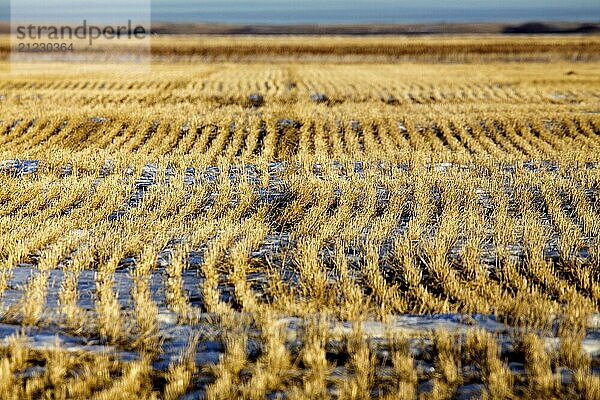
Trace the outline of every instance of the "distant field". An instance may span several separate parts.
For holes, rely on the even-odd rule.
[[[265,60],[270,61],[289,60],[297,62],[309,61],[376,62],[411,61],[438,62],[553,61],[600,61],[600,35],[559,35],[515,36],[490,34],[492,35],[441,35],[401,36],[391,35],[369,36],[308,36],[304,35],[274,36],[186,36],[166,35],[156,37],[152,46],[153,54],[160,59],[177,60],[246,61]]]
[[[318,62],[349,63],[389,63],[398,62],[459,63],[527,62],[600,62],[600,34],[581,34],[559,35],[555,34],[533,35],[468,34],[454,35],[298,35],[233,35],[203,34],[197,35],[161,34],[152,36],[152,53],[154,61],[171,63],[228,62],[269,62],[295,63]],[[122,61],[123,57],[135,54],[135,42],[116,46],[113,40],[97,40],[92,48],[87,47],[87,42],[74,40],[79,57],[89,50],[112,49],[113,61]],[[7,57],[11,49],[8,35],[0,35],[0,57]]]
[[[298,398],[566,398],[600,398],[600,86],[599,37],[530,38],[476,37],[418,38],[185,38],[153,42],[154,64],[146,74],[127,64],[77,66],[77,73],[42,72],[31,64],[13,65],[13,72],[0,77],[0,398]]]

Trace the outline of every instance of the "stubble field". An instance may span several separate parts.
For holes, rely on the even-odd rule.
[[[498,37],[477,38],[411,39],[402,47],[389,39],[334,39],[329,42],[271,39],[258,38],[199,40],[157,41],[151,71],[137,71],[134,65],[89,65],[71,75],[22,64],[0,77],[0,398],[333,398],[590,398],[600,398],[600,71],[597,36],[521,40]]]

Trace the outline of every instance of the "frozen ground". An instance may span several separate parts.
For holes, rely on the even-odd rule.
[[[179,359],[194,334],[200,334],[201,339],[196,354],[196,362],[200,365],[216,364],[225,350],[221,341],[222,332],[212,315],[205,312],[202,289],[204,278],[200,272],[206,246],[191,250],[188,256],[188,267],[182,272],[183,288],[191,304],[198,312],[197,323],[182,323],[166,304],[167,266],[171,263],[172,247],[167,247],[158,253],[156,266],[151,272],[149,283],[152,300],[158,308],[159,332],[162,342],[162,351],[153,364],[156,369],[165,370],[170,363]],[[509,368],[517,375],[525,372],[519,360],[511,360],[515,335],[522,329],[506,325],[491,315],[438,314],[434,315],[392,315],[384,322],[372,319],[363,321],[362,330],[376,354],[384,360],[389,354],[387,339],[390,334],[401,333],[410,337],[410,351],[424,376],[432,375],[433,366],[428,354],[431,347],[431,333],[438,330],[453,332],[463,338],[470,330],[481,329],[494,334],[501,345],[503,358],[509,360]],[[49,271],[45,309],[39,327],[29,327],[6,323],[0,324],[0,339],[6,342],[7,338],[20,332],[28,338],[32,349],[47,349],[58,345],[67,351],[108,353],[124,360],[133,360],[139,355],[135,352],[115,345],[108,345],[96,337],[78,336],[67,332],[59,325],[59,292],[65,275],[62,264]],[[289,164],[271,163],[262,173],[256,165],[231,166],[226,172],[232,183],[244,177],[253,185],[260,202],[269,203],[286,200],[284,173]],[[158,184],[168,186],[177,171],[170,165],[160,170],[156,163],[147,163],[135,180],[122,206],[107,216],[109,221],[117,221],[138,205],[149,187]],[[0,317],[20,302],[29,279],[39,273],[34,255],[29,262],[14,266],[10,272],[8,286],[0,302]],[[131,316],[134,304],[131,291],[134,285],[132,273],[136,265],[136,258],[123,258],[111,278],[113,291],[124,314]],[[272,262],[286,250],[294,247],[297,239],[288,231],[273,231],[266,236],[261,246],[250,255],[252,259]],[[96,270],[82,270],[78,277],[78,305],[92,320],[96,312]],[[594,314],[588,322],[582,348],[592,359],[593,372],[600,375],[600,314]],[[200,168],[190,166],[184,169],[183,184],[188,192],[193,185],[213,185],[224,171],[215,166]],[[560,166],[550,162],[516,164],[498,167],[508,177],[520,168],[533,172],[560,174],[572,168],[596,169],[596,164]],[[45,164],[38,160],[5,160],[0,163],[0,172],[8,173],[17,179],[28,179],[43,170]],[[302,345],[303,331],[308,319],[282,315],[277,323],[285,329],[287,346],[294,355]],[[341,339],[352,332],[352,324],[329,318],[330,340],[327,345],[327,353],[338,354]],[[358,284],[362,282],[361,260],[364,256],[359,237],[356,245],[346,249],[351,274]],[[334,161],[330,167],[338,171],[340,180],[352,176],[363,180],[366,168],[380,168],[357,161],[350,168]],[[445,173],[450,170],[467,171],[479,167],[472,165],[454,165],[449,162],[420,166],[425,170]],[[235,303],[234,289],[227,276],[222,276],[218,288],[221,300],[227,303]],[[250,328],[247,353],[250,359],[256,359],[260,353],[259,330]],[[116,172],[112,160],[107,160],[100,170],[94,187],[109,174],[120,173],[132,177],[133,168]],[[497,266],[495,249],[492,243],[483,243],[482,262],[492,270]],[[266,273],[254,272],[247,276],[258,295],[270,278]],[[281,264],[278,271],[282,280],[293,286],[300,279],[297,271]],[[547,259],[558,258],[557,237],[553,236],[543,252]],[[561,342],[550,332],[538,332],[544,336],[547,350],[557,349]],[[388,189],[381,187],[377,192],[378,206],[385,207],[389,201]],[[411,216],[400,216],[394,235],[402,235]],[[483,207],[493,209],[489,194],[482,190],[477,192]],[[482,388],[476,384],[468,384],[461,388],[466,399],[471,392],[478,394]],[[447,257],[459,259],[464,241],[458,240]],[[523,258],[522,244],[516,242],[509,250],[513,257]],[[392,237],[381,245],[381,258],[391,251]],[[590,202],[596,202],[597,188],[584,188]],[[72,174],[72,165],[65,165],[60,172],[61,179]],[[325,247],[321,255],[325,261],[334,257],[333,250]],[[566,383],[572,378],[572,371],[556,371]],[[343,377],[348,374],[343,365],[338,365],[333,373]],[[589,256],[584,247],[577,256],[584,264]],[[409,170],[410,166],[399,164],[393,167],[399,173]],[[324,166],[316,164],[313,170],[316,177],[320,177]],[[418,390],[428,392],[430,380],[424,380]],[[327,271],[330,281],[338,280],[335,271]],[[599,238],[581,238],[589,245]],[[171,245],[181,242],[182,238],[172,238]],[[263,173],[268,175],[268,184],[264,187]],[[507,186],[506,195],[511,197],[511,189]],[[207,198],[216,198],[216,191]],[[383,366],[378,373],[386,374]]]

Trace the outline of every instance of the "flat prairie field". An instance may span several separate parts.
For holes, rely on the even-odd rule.
[[[57,65],[12,64],[12,72],[0,74],[0,399],[52,398],[97,399],[362,399],[373,398],[400,399],[600,399],[600,36],[528,37],[483,36],[403,38],[219,37],[156,39],[149,70],[127,63],[76,65],[76,73],[61,72]]]

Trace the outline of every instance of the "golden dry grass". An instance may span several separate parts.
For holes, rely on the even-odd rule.
[[[597,37],[531,39],[465,38],[439,39],[368,39],[300,40],[242,38],[234,44],[222,37],[202,46],[222,55],[306,54],[305,49],[319,48],[320,62],[228,62],[192,63],[184,59],[156,61],[149,73],[138,72],[130,65],[77,66],[78,73],[41,72],[36,66],[14,65],[12,73],[0,77],[0,331],[22,325],[26,330],[2,343],[0,389],[3,398],[177,398],[185,394],[210,398],[260,398],[283,395],[293,398],[456,398],[471,390],[486,398],[599,398],[598,314],[600,301],[600,79],[597,62],[502,63],[497,56],[483,60],[480,53],[527,54],[593,54]],[[437,54],[468,55],[466,64],[382,63],[376,54],[387,45],[410,49],[414,45]],[[189,39],[171,48],[159,40],[155,47],[169,55],[195,52],[199,42]],[[62,346],[43,346],[39,334],[62,333]],[[360,62],[325,62],[335,52],[360,55]],[[409,313],[425,319],[422,330],[402,323]],[[262,103],[248,99],[250,94],[261,94]]]

